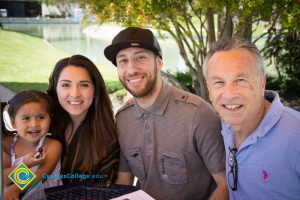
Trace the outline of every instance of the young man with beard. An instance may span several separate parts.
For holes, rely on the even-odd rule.
[[[117,183],[132,185],[134,176],[138,177],[138,185],[154,198],[163,200],[174,199],[186,200],[195,199],[227,199],[228,194],[224,168],[225,164],[224,160],[225,156],[224,146],[220,132],[220,120],[209,104],[199,97],[181,90],[169,85],[163,81],[160,72],[163,65],[161,48],[151,30],[134,27],[129,27],[118,33],[109,46],[104,51],[105,56],[117,67],[119,78],[123,85],[134,97],[134,101],[120,109],[116,115],[118,133],[118,137],[122,152]]]
[[[226,168],[230,195],[230,199],[245,199],[249,200],[264,199],[281,200],[285,199],[294,200],[300,199],[300,113],[283,105],[277,92],[265,90],[266,82],[266,78],[263,59],[259,51],[255,45],[244,39],[234,38],[221,40],[215,43],[206,58],[203,73],[206,78],[210,98],[214,107],[219,114],[222,120],[222,132],[227,153],[227,161]]]

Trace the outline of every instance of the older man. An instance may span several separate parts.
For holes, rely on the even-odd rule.
[[[265,91],[266,80],[263,60],[256,46],[246,40],[234,38],[217,41],[206,57],[203,72],[206,78],[210,98],[214,107],[219,114],[222,120],[222,132],[227,155],[227,162],[226,167],[230,196],[231,199],[264,199],[281,200],[286,199],[293,200],[300,199],[300,113],[282,105],[279,96],[275,91]]]
[[[220,120],[209,104],[199,97],[183,91],[169,85],[163,81],[159,71],[163,66],[162,53],[156,38],[150,30],[134,27],[130,27],[121,31],[113,40],[112,44],[107,47],[104,52],[106,57],[117,67],[119,78],[123,85],[134,97],[134,102],[120,109],[116,116],[119,142],[123,153],[120,160],[120,170],[117,183],[124,184],[132,184],[133,176],[137,176],[140,187],[156,199],[167,200],[216,199],[228,199],[225,171],[225,153],[221,133]]]

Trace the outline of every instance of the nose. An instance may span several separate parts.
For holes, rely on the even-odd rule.
[[[238,93],[238,91],[237,86],[233,83],[227,83],[223,89],[223,97],[232,98],[236,97]]]
[[[128,73],[131,74],[135,73],[137,68],[137,63],[133,60],[132,59],[128,61],[128,65],[127,70]]]
[[[70,96],[75,97],[79,97],[80,95],[80,90],[78,86],[74,86],[71,88],[70,95]]]
[[[39,124],[38,118],[37,120],[35,117],[31,120],[30,121],[30,126],[33,127],[37,127]]]

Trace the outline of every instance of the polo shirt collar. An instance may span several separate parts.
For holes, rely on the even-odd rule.
[[[254,134],[258,137],[262,137],[278,122],[282,115],[284,111],[284,107],[280,100],[278,93],[277,93],[273,91],[267,91],[269,90],[265,91],[265,99],[271,102],[270,108],[264,117],[259,126],[255,131]]]
[[[162,86],[159,93],[157,98],[154,102],[154,104],[150,106],[147,110],[145,110],[139,106],[137,101],[135,99],[134,114],[137,119],[138,118],[143,117],[141,116],[145,113],[149,113],[162,116],[168,104],[169,100],[169,95],[171,87],[166,83],[163,80]]]

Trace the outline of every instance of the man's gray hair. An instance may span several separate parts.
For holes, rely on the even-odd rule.
[[[202,67],[204,77],[207,78],[207,63],[210,58],[216,53],[220,51],[224,51],[229,50],[238,49],[242,48],[247,50],[253,54],[255,56],[258,69],[259,69],[259,73],[260,77],[265,76],[265,69],[264,62],[259,50],[258,49],[254,44],[247,40],[242,38],[225,38],[227,39],[222,39],[214,43],[212,47],[209,51],[204,61],[203,68]]]

